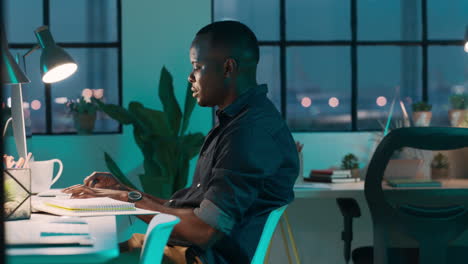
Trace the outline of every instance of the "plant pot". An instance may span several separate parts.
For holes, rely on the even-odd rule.
[[[432,116],[432,112],[430,111],[418,111],[412,113],[412,117],[414,125],[414,126],[419,127],[427,127],[431,124],[430,123]]]
[[[94,128],[96,117],[96,113],[91,114],[85,113],[74,113],[73,116],[75,128],[78,134],[92,134],[92,132]]]
[[[449,117],[450,123],[452,127],[468,127],[468,111],[463,109],[453,109],[449,110]]]
[[[431,178],[436,180],[439,179],[447,179],[448,177],[448,168],[431,168]]]

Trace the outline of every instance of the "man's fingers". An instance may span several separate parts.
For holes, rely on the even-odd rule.
[[[83,186],[82,184],[78,184],[71,186],[64,189],[61,191],[66,193],[72,190]]]

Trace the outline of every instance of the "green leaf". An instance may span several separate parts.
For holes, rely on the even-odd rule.
[[[182,143],[183,149],[188,158],[190,159],[196,156],[200,151],[200,149],[204,141],[205,136],[201,133],[195,133],[193,134],[189,134],[185,136],[183,136],[182,141]]]
[[[196,103],[196,99],[192,96],[191,86],[192,88],[192,86],[190,82],[188,82],[185,99],[184,111],[182,124],[182,128],[180,134],[181,135],[183,135],[188,127],[191,115]]]
[[[145,108],[141,103],[133,102],[128,106],[130,111],[141,123],[141,125],[148,134],[154,135],[167,136],[172,135],[168,120],[166,115],[164,112],[147,108]]]
[[[104,155],[105,160],[107,167],[112,174],[120,181],[125,185],[131,188],[136,189],[137,189],[127,178],[123,173],[118,166],[107,152],[105,152]]]
[[[172,76],[164,66],[161,71],[159,86],[159,96],[168,120],[173,133],[173,135],[178,135],[179,130],[181,121],[181,112],[180,107],[178,103],[174,94],[173,81]]]
[[[101,111],[105,112],[108,116],[122,124],[130,124],[135,120],[132,116],[129,111],[128,111],[124,108],[118,105],[110,104],[105,104],[101,102],[97,102],[98,106]]]

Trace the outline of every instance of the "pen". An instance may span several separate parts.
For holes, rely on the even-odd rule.
[[[24,163],[23,168],[29,168],[29,160],[31,159],[32,155],[32,154],[33,153],[29,152]]]
[[[25,160],[24,159],[23,157],[20,157],[16,163],[15,168],[22,168],[23,165]]]

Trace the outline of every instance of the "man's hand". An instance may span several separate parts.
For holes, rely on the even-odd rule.
[[[128,201],[128,192],[123,190],[117,190],[98,188],[93,188],[80,184],[71,186],[63,190],[63,192],[71,194],[71,198],[83,199],[83,198],[106,197],[122,201]]]
[[[131,189],[123,184],[114,176],[111,173],[107,172],[93,172],[93,173],[84,179],[84,183],[83,185],[88,187],[95,188],[103,188],[107,189],[120,190],[131,191]]]

